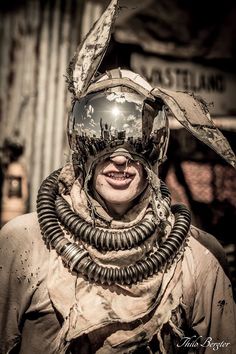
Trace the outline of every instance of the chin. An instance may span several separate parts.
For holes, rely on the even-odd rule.
[[[118,204],[122,203],[126,203],[131,201],[136,198],[136,197],[138,193],[134,191],[130,188],[128,188],[124,190],[118,190],[110,187],[108,188],[104,188],[104,190],[100,190],[99,193],[105,201],[114,203]]]
[[[128,197],[124,196],[118,195],[120,196],[113,195],[112,198],[109,198],[103,197],[104,201],[107,203],[115,205],[119,205],[126,204],[132,202],[135,198],[136,197],[131,198],[133,197],[126,198]]]

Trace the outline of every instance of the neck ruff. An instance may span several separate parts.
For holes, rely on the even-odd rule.
[[[60,222],[65,225],[76,238],[93,246],[99,250],[107,251],[116,250],[130,249],[140,244],[161,227],[162,221],[154,219],[154,216],[145,219],[135,226],[121,232],[113,230],[108,230],[93,226],[82,219],[71,210],[69,206],[58,194],[58,177],[61,170],[57,170],[44,180],[39,190],[37,201],[37,210],[39,223],[42,234],[47,245],[55,249],[57,253],[61,256],[66,265],[71,271],[75,271],[85,277],[90,281],[109,285],[117,283],[127,285],[142,281],[155,274],[171,263],[176,256],[182,249],[185,242],[190,225],[191,218],[189,210],[183,205],[177,204],[171,207],[171,209],[175,216],[175,222],[170,234],[157,250],[152,251],[142,259],[128,266],[116,267],[102,266],[98,264],[90,257],[89,252],[75,242],[70,242],[64,235]],[[161,189],[164,198],[170,203],[170,195],[166,186],[162,182]]]

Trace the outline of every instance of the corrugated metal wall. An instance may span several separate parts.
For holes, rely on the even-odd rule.
[[[43,1],[32,0],[22,2],[16,1],[11,3],[11,7],[1,5],[0,23],[0,91],[1,137],[1,146],[5,137],[13,139],[18,134],[20,140],[24,142],[25,149],[23,160],[26,165],[30,190],[30,210],[35,209],[35,202],[38,188],[43,178],[53,170],[60,167],[69,157],[69,152],[66,139],[66,122],[68,111],[70,107],[70,98],[65,81],[66,70],[68,63],[81,39],[81,33],[85,34],[95,20],[101,13],[101,5],[91,5],[91,1],[77,0],[57,0]]]

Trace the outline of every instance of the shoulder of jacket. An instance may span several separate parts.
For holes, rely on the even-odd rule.
[[[20,244],[23,241],[27,241],[27,239],[33,240],[32,239],[32,238],[37,239],[42,238],[39,226],[36,212],[26,214],[16,217],[15,218],[11,220],[3,226],[0,232],[0,241],[3,242],[7,239],[10,244],[11,240]]]
[[[224,249],[218,240],[212,235],[192,225],[189,232],[190,236],[190,244],[191,242],[191,237],[200,245],[205,249],[207,255],[209,253],[218,261],[220,265],[223,269],[225,273],[229,276],[228,265],[225,252]]]

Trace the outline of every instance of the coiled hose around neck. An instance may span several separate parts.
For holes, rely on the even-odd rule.
[[[160,247],[137,262],[125,267],[106,267],[98,265],[90,256],[86,250],[75,242],[70,242],[65,236],[59,221],[56,206],[56,199],[58,195],[58,177],[61,170],[56,170],[44,180],[38,192],[37,205],[37,209],[39,224],[46,244],[55,249],[62,258],[71,271],[75,271],[85,277],[90,281],[109,285],[118,283],[127,285],[139,282],[157,273],[164,268],[167,264],[171,264],[173,260],[181,249],[186,239],[190,224],[191,218],[189,210],[183,205],[177,204],[171,207],[171,209],[175,216],[175,222],[170,234]],[[75,214],[72,210],[67,222],[75,223]],[[90,240],[88,236],[88,226],[83,226],[84,234]],[[165,191],[166,198],[169,198],[169,193],[166,186]],[[112,244],[107,244],[108,251]],[[114,246],[118,243],[114,241]]]

